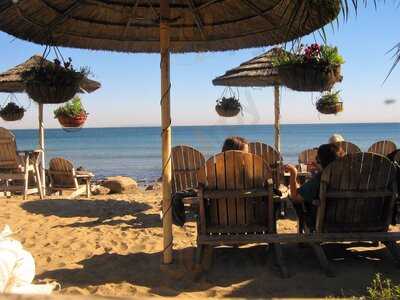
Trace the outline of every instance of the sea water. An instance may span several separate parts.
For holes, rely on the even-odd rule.
[[[73,132],[66,132],[61,129],[47,129],[45,134],[46,154],[46,161],[54,157],[63,157],[70,160],[77,166],[81,166],[95,173],[98,178],[116,175],[130,176],[140,181],[147,182],[155,180],[160,177],[161,169],[161,151],[160,128],[156,127],[134,127],[130,128],[86,128]],[[305,149],[317,146],[327,142],[332,133],[339,133],[348,141],[352,142],[359,146],[365,152],[371,144],[379,140],[388,139],[400,145],[400,122],[380,124],[321,124],[299,125],[282,125],[281,132],[281,151],[286,162],[296,163],[299,152]],[[250,141],[260,141],[274,146],[274,129],[272,125],[241,125],[239,126],[185,126],[173,128],[173,145],[183,144],[193,146],[199,150],[207,157],[219,152],[226,137],[236,135],[244,137]],[[38,130],[14,130],[19,150],[38,148]]]

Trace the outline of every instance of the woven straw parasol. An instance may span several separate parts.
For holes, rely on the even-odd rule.
[[[39,55],[34,55],[25,62],[14,67],[0,74],[0,92],[9,93],[21,93],[25,92],[25,83],[22,78],[22,73],[31,69],[37,67],[41,64],[55,64],[48,60],[44,59]],[[42,184],[44,187],[43,191],[45,191],[45,178],[46,180],[44,169],[45,171],[45,148],[44,133],[43,110],[43,105],[41,102],[38,109],[39,113],[38,119],[39,121],[39,146],[42,151],[41,164],[41,170]],[[98,81],[91,80],[86,77],[81,81],[80,93],[85,93],[83,92],[91,93],[95,91],[101,87],[101,85]]]
[[[275,108],[275,149],[279,152],[281,151],[280,134],[280,90],[279,92],[280,80],[278,70],[273,65],[273,59],[283,51],[286,51],[281,48],[275,47],[263,54],[243,63],[239,66],[228,71],[223,75],[218,77],[213,80],[213,84],[219,86],[250,87],[263,87],[274,86]]]
[[[0,29],[18,37],[38,43],[81,48],[130,52],[161,52],[161,62],[162,167],[163,191],[164,263],[170,263],[172,259],[171,169],[171,160],[170,71],[170,52],[192,52],[229,50],[270,45],[288,41],[315,31],[336,18],[340,10],[340,0],[311,1],[307,0],[111,0],[0,0]]]
[[[40,64],[55,64],[48,60],[44,59],[39,55],[34,55],[25,62],[14,67],[0,74],[0,92],[11,93],[21,93],[25,92],[25,83],[22,78],[22,73],[36,67],[40,66]],[[81,87],[81,92],[86,92],[90,93],[93,92],[101,87],[101,85],[98,81],[91,80],[86,77],[82,80]]]

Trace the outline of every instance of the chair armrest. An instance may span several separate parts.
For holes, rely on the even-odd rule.
[[[77,178],[90,178],[94,177],[94,174],[90,172],[84,171],[76,171],[75,176]]]

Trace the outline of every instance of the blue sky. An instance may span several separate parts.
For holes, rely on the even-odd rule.
[[[336,116],[319,115],[313,105],[319,93],[301,93],[282,88],[282,123],[330,123],[353,122],[397,122],[400,118],[400,93],[399,89],[400,75],[400,66],[394,71],[385,84],[383,82],[392,64],[391,54],[386,54],[400,39],[398,32],[399,24],[398,15],[400,9],[391,1],[375,10],[372,4],[367,8],[361,8],[357,17],[353,15],[347,23],[342,23],[333,33],[329,26],[327,30],[329,44],[338,46],[346,61],[342,71],[345,80],[336,87],[341,92],[345,108],[344,112]],[[63,55],[72,57],[75,66],[89,66],[94,74],[94,78],[102,83],[102,89],[90,95],[83,95],[83,101],[90,115],[87,123],[87,127],[128,126],[158,126],[160,122],[159,100],[160,96],[160,81],[159,56],[155,54],[124,54],[120,53],[61,48]],[[269,48],[257,48],[246,50],[197,54],[172,55],[171,68],[172,91],[171,95],[173,124],[178,125],[258,124],[273,124],[273,88],[251,89],[239,89],[241,100],[246,109],[243,116],[229,120],[218,117],[214,110],[215,101],[221,94],[224,88],[212,86],[211,80],[231,68],[267,50]],[[14,38],[4,33],[0,33],[0,72],[24,61],[34,54],[42,53],[43,47]],[[37,106],[33,101],[30,105],[26,95],[17,95],[20,102],[29,108],[24,120],[6,125],[11,128],[37,128]],[[52,115],[55,105],[47,105],[45,113],[46,127],[60,127]],[[383,105],[386,98],[398,98],[399,102],[393,105]],[[1,105],[8,95],[2,93],[0,100]],[[305,37],[305,42],[313,42],[313,36]]]

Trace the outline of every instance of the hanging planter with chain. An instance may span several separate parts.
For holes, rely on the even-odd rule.
[[[239,101],[239,94],[235,95],[235,94],[231,88],[226,88],[228,89],[225,89],[221,97],[216,101],[217,103],[215,107],[215,109],[218,114],[219,115],[223,117],[234,117],[238,115],[242,110],[242,106]]]
[[[5,102],[6,104],[0,107],[0,117],[5,121],[17,121],[22,119],[26,110],[23,106],[17,104],[18,101],[14,94],[10,94],[7,98]]]
[[[278,68],[279,75],[283,85],[293,90],[300,91],[327,91],[331,90],[335,83],[342,81],[341,70],[341,65],[344,61],[337,48],[324,45],[312,44],[311,46],[304,48],[301,46],[294,54],[292,53],[283,52],[274,60],[274,66]]]
[[[57,57],[52,64],[44,60],[49,53],[47,46],[43,56],[43,59],[38,67],[35,67],[23,73],[22,77],[26,85],[26,92],[32,99],[38,103],[48,104],[54,104],[63,103],[73,98],[79,90],[81,82],[89,73],[88,68],[82,68],[78,71],[73,68],[71,57],[66,62],[57,48],[53,48]]]
[[[54,111],[54,116],[60,123],[62,127],[68,130],[68,128],[81,128],[86,121],[88,114],[85,110],[83,106],[79,97],[75,97],[74,99],[67,103],[63,106],[58,108]]]
[[[320,113],[325,114],[336,114],[343,111],[343,102],[341,102],[341,100],[339,96],[339,91],[335,92],[329,92],[321,96],[321,98],[317,101],[316,106],[317,109]]]

